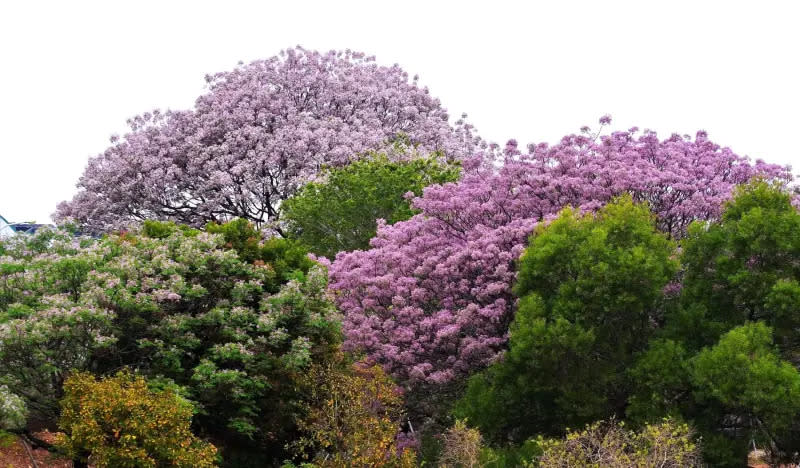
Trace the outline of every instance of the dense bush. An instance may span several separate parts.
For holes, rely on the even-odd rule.
[[[473,428],[467,426],[464,420],[457,420],[454,425],[444,432],[441,436],[441,452],[438,458],[438,466],[445,468],[477,468],[483,465],[481,458],[483,448],[482,441],[482,437],[479,431]]]
[[[591,467],[624,468],[673,468],[702,466],[698,446],[693,442],[691,429],[687,425],[670,420],[666,420],[657,424],[647,425],[639,432],[631,431],[612,421],[605,423],[594,423],[581,431],[569,432],[564,439],[543,440],[539,442],[544,453],[536,460],[539,466],[551,468]]]
[[[406,467],[415,466],[413,449],[397,445],[397,439],[402,422],[403,412],[402,393],[380,367],[363,363],[348,364],[344,355],[323,365],[314,365],[302,379],[300,385],[308,395],[299,425],[305,434],[295,445],[304,458],[313,460],[314,464],[323,467],[382,467],[387,466]]]
[[[24,398],[30,410],[50,422],[56,417],[64,376],[73,369],[105,373],[128,365],[162,385],[178,385],[199,410],[195,423],[203,435],[211,435],[223,442],[223,448],[242,446],[256,453],[282,454],[284,445],[297,437],[296,419],[300,394],[294,389],[297,377],[313,363],[324,363],[333,353],[339,341],[338,316],[326,293],[326,271],[297,252],[291,241],[256,242],[253,250],[241,249],[241,255],[255,255],[250,264],[241,259],[235,237],[249,234],[247,224],[219,228],[224,234],[212,234],[174,226],[149,223],[142,234],[113,235],[82,246],[80,240],[54,242],[52,247],[34,255],[26,245],[17,246],[3,258],[7,279],[19,283],[19,301],[8,306],[4,314],[16,316],[0,326],[0,379],[16,394]],[[63,265],[88,265],[90,270],[73,283],[55,279]]]
[[[280,205],[323,166],[340,166],[366,150],[379,149],[398,137],[406,138],[424,152],[442,150],[451,158],[459,159],[475,147],[471,127],[460,122],[455,129],[449,125],[445,108],[397,65],[389,67],[376,65],[375,59],[352,51],[320,53],[299,48],[207,77],[209,92],[197,99],[193,110],[146,113],[129,120],[131,131],[122,138],[112,137],[112,146],[90,161],[78,184],[81,190],[72,201],[59,205],[56,219],[74,218],[90,230],[103,231],[146,219],[168,219],[199,226],[211,221],[225,221],[239,217],[261,225],[279,217]]]
[[[55,444],[75,459],[85,463],[89,455],[94,467],[151,467],[170,466],[188,468],[216,467],[216,447],[197,438],[190,431],[192,412],[191,404],[178,396],[171,390],[156,392],[149,389],[145,380],[127,373],[119,373],[115,376],[98,380],[89,373],[75,373],[64,382],[65,395],[61,402],[62,410],[58,426],[64,431]]]

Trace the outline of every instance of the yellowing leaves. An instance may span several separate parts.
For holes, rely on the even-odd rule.
[[[62,412],[58,425],[64,432],[55,443],[73,457],[85,459],[88,455],[97,467],[154,467],[166,464],[176,467],[215,467],[217,450],[213,445],[196,438],[190,431],[191,407],[180,401],[179,397],[170,390],[156,392],[149,389],[144,378],[120,371],[116,376],[98,379],[88,373],[75,373],[64,382],[65,397],[61,400]]]

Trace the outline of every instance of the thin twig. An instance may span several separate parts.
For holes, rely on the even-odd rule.
[[[37,462],[34,457],[32,452],[28,445],[28,444],[24,437],[19,437],[19,439],[21,443],[25,449],[31,461],[33,468],[39,468],[39,466]]]

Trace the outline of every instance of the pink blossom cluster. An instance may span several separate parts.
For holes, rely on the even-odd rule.
[[[112,146],[91,160],[78,184],[81,190],[72,201],[60,204],[55,217],[58,221],[73,219],[96,231],[123,227],[138,219],[167,219],[195,225],[241,217],[262,225],[278,218],[280,202],[290,196],[323,166],[342,165],[367,150],[380,149],[396,138],[406,139],[421,151],[441,150],[452,159],[471,152],[478,140],[470,125],[459,119],[453,128],[441,103],[398,66],[379,66],[373,57],[350,51],[321,53],[297,47],[275,56],[207,77],[209,92],[197,99],[194,110],[145,113],[130,120],[131,131],[122,138],[112,138]]]
[[[586,210],[595,209],[622,192],[631,192],[636,200],[649,203],[662,230],[679,239],[692,220],[716,218],[734,186],[758,175],[787,181],[792,177],[787,168],[748,160],[708,140],[706,133],[699,131],[694,139],[675,135],[661,141],[654,132],[632,129],[600,137],[588,133],[565,136],[558,145],[533,144],[522,154],[515,141],[508,142],[500,159],[471,159],[464,163],[464,176],[461,182],[429,187],[412,204],[422,212],[409,220],[391,225],[381,224],[369,250],[338,254],[330,269],[330,288],[336,292],[338,306],[342,312],[347,349],[363,351],[405,385],[448,383],[483,367],[496,358],[506,342],[515,300],[511,289],[516,277],[515,265],[537,223],[546,220],[568,204]]]

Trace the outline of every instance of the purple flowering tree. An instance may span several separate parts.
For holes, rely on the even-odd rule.
[[[748,160],[708,140],[706,133],[699,131],[694,139],[675,135],[661,141],[654,132],[632,129],[597,138],[586,129],[579,135],[568,135],[555,145],[530,145],[524,154],[513,140],[507,144],[501,160],[472,159],[465,161],[462,181],[429,187],[412,204],[422,212],[406,222],[380,226],[369,250],[340,253],[330,268],[330,287],[337,292],[338,307],[343,311],[347,349],[365,352],[406,386],[450,384],[493,361],[505,345],[515,299],[510,289],[516,278],[515,264],[535,226],[568,205],[593,210],[620,193],[631,192],[635,201],[649,201],[660,229],[679,239],[692,219],[715,219],[734,186],[757,175],[783,180],[792,178],[787,168]]]
[[[145,219],[167,219],[195,225],[241,217],[260,226],[278,218],[280,203],[316,174],[321,166],[339,166],[369,149],[380,149],[400,135],[423,152],[439,150],[456,159],[472,151],[476,141],[472,127],[460,119],[453,128],[441,103],[398,66],[378,66],[373,57],[350,51],[321,53],[297,48],[284,51],[279,55],[207,77],[209,92],[197,99],[194,110],[145,113],[130,120],[131,131],[122,138],[112,138],[112,146],[91,160],[77,186],[81,189],[72,201],[61,203],[55,215],[56,220],[75,219],[96,232],[121,227],[133,221]]]

